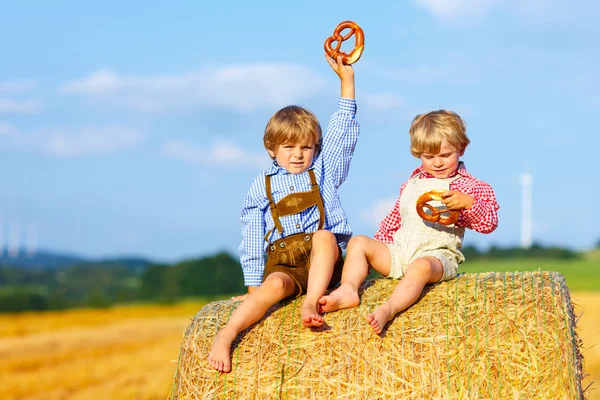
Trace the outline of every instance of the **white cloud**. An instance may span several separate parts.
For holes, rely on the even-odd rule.
[[[446,60],[444,64],[435,66],[427,65],[426,64],[408,68],[388,68],[376,66],[369,66],[369,69],[374,73],[386,79],[397,81],[406,84],[413,84],[417,85],[438,83],[449,84],[461,84],[470,83],[476,80],[478,76],[478,72],[474,65],[469,65],[464,63],[457,63],[453,60]]]
[[[19,152],[40,152],[60,157],[81,156],[81,155],[113,153],[122,150],[134,148],[143,141],[144,136],[141,132],[131,129],[116,126],[94,127],[85,127],[78,129],[52,129],[40,131],[24,132],[9,124],[0,123],[0,149]]]
[[[14,136],[17,132],[17,131],[16,127],[12,124],[6,122],[0,121],[0,137],[5,136]]]
[[[362,102],[368,107],[378,111],[398,110],[406,108],[406,102],[399,97],[390,93],[366,94],[366,93],[361,95]]]
[[[69,93],[95,95],[109,94],[114,93],[124,86],[125,82],[115,74],[110,71],[100,70],[83,79],[69,82],[61,85],[60,91],[64,93]]]
[[[397,199],[395,198],[384,198],[378,200],[371,205],[368,209],[361,210],[359,214],[362,220],[366,222],[375,227],[378,227],[381,222],[385,217],[389,213],[393,207]]]
[[[5,98],[0,98],[0,113],[9,114],[30,114],[38,112],[42,109],[41,105],[38,101],[34,100],[17,100]]]
[[[459,19],[463,22],[469,18],[478,18],[486,15],[493,4],[499,2],[499,0],[414,0],[416,4],[424,8],[437,17],[443,20],[454,20]]]
[[[228,141],[219,140],[209,149],[202,148],[179,141],[171,141],[165,144],[162,149],[163,153],[175,158],[191,163],[207,165],[236,166],[259,167],[264,167],[269,165],[270,159],[266,152],[262,153],[254,153],[248,152],[242,148]]]
[[[597,2],[589,1],[584,4],[571,2],[564,0],[412,0],[415,4],[427,10],[441,20],[458,23],[462,25],[469,25],[477,22],[487,16],[493,8],[500,8],[518,16],[529,22],[542,23],[554,23],[561,20],[567,20],[587,15],[595,15],[594,12],[598,10]]]
[[[0,81],[0,93],[5,94],[14,94],[26,92],[35,89],[35,82],[31,81]]]
[[[43,146],[49,153],[59,156],[75,156],[99,153],[113,153],[122,150],[134,148],[143,141],[144,135],[138,131],[120,127],[112,126],[106,127],[89,127],[81,129],[75,135],[71,134],[59,133],[51,134],[45,142]]]
[[[597,15],[592,8],[595,7],[597,12],[597,4],[582,4],[579,2],[569,2],[565,0],[506,0],[507,6],[518,15],[530,21],[543,22],[555,22],[559,20],[563,20],[573,18],[578,14],[589,12],[593,15]]]
[[[59,88],[60,94],[81,95],[103,100],[109,103],[142,112],[158,112],[194,110],[198,107],[224,107],[243,112],[251,111],[262,108],[276,108],[292,103],[296,103],[316,93],[324,87],[324,79],[308,68],[300,65],[280,63],[276,64],[258,64],[233,65],[216,68],[209,68],[178,75],[138,76],[126,76],[107,70],[98,71],[85,78],[64,83]]]

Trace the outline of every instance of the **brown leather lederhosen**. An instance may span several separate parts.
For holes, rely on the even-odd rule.
[[[310,253],[312,249],[312,239],[313,233],[297,233],[269,243],[267,250],[267,259],[263,277],[263,281],[271,274],[278,271],[289,275],[296,283],[300,290],[298,296],[306,292],[310,267]],[[311,182],[311,190],[307,192],[293,193],[284,197],[276,205],[272,196],[270,176],[265,176],[266,192],[275,227],[266,234],[265,238],[266,242],[275,228],[280,234],[284,232],[279,216],[287,216],[299,213],[315,205],[318,207],[320,215],[318,230],[323,229],[325,218],[324,207],[319,187],[312,169],[308,169]],[[338,256],[329,287],[335,286],[340,281],[343,263],[342,251],[338,243]]]

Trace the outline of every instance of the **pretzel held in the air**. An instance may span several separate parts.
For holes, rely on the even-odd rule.
[[[343,21],[335,29],[333,35],[326,39],[324,46],[326,53],[332,58],[337,60],[337,56],[340,55],[343,63],[346,64],[352,64],[359,60],[364,48],[364,33],[362,29],[359,25],[352,21]],[[340,50],[341,48],[342,42],[347,40],[354,34],[356,40],[354,49],[348,54]],[[350,29],[350,32],[343,37],[340,33],[345,29]],[[333,42],[337,43],[335,48],[331,47]]]
[[[433,200],[436,201],[441,201],[442,199],[441,195],[445,190],[433,190],[425,193],[418,198],[416,206],[416,211],[421,218],[427,221],[444,225],[450,225],[454,223],[458,220],[460,214],[459,210],[439,209],[426,203]],[[431,215],[425,212],[424,208],[430,209]],[[444,216],[445,213],[448,216]]]

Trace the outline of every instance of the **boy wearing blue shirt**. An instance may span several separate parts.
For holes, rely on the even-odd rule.
[[[356,108],[353,67],[343,64],[340,57],[335,61],[326,55],[327,61],[341,80],[341,95],[337,110],[331,118],[327,132],[322,138],[319,122],[313,113],[301,107],[289,106],[278,111],[268,122],[263,139],[265,147],[274,161],[271,167],[255,179],[245,199],[241,215],[243,239],[239,249],[245,284],[248,288],[248,294],[241,297],[245,300],[234,312],[228,322],[216,335],[209,356],[209,363],[219,372],[231,372],[231,345],[239,333],[263,317],[271,306],[288,297],[306,295],[301,311],[303,325],[310,327],[322,326],[324,322],[318,302],[328,288],[339,283],[343,262],[342,253],[352,234],[339,198],[338,188],[346,179],[359,132],[359,126],[355,118]]]

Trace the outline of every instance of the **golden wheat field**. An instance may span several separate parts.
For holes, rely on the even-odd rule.
[[[21,399],[67,399],[71,400],[88,399],[168,399],[171,388],[180,344],[186,328],[203,303],[189,302],[170,306],[164,305],[124,306],[106,310],[80,310],[40,313],[0,314],[0,398],[4,400]],[[596,381],[593,387],[600,387],[600,306],[600,293],[572,293],[577,314],[582,315],[578,323],[580,336],[583,341],[586,371],[591,375],[583,381],[585,387]],[[600,399],[600,389],[588,391],[588,399]]]

